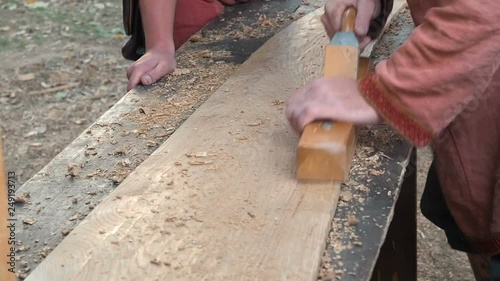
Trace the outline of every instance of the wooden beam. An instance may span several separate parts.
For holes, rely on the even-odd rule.
[[[71,233],[28,277],[27,281],[90,280],[308,280],[315,280],[339,194],[340,185],[329,183],[306,184],[295,181],[295,149],[298,139],[289,127],[283,115],[282,102],[301,85],[321,73],[323,47],[328,40],[319,21],[320,10],[296,22],[271,39],[256,52],[156,151],[145,161]]]
[[[295,149],[298,139],[286,121],[281,103],[302,84],[321,74],[323,47],[328,41],[319,19],[319,13],[315,12],[294,23],[268,41],[257,51],[154,153],[147,159],[66,238],[28,277],[27,281],[62,280],[181,280],[315,280],[340,189],[339,184],[298,184],[295,178]]]
[[[199,41],[186,43],[176,53],[179,70],[175,75],[170,75],[151,86],[139,86],[133,91],[129,92],[92,124],[83,130],[80,135],[26,183],[16,182],[18,196],[28,195],[25,202],[16,203],[16,216],[20,221],[24,220],[33,221],[33,224],[20,224],[16,230],[19,264],[23,265],[18,272],[21,277],[31,271],[64,239],[67,232],[72,230],[141,163],[169,137],[210,95],[214,93],[249,56],[282,28],[290,24],[300,11],[296,10],[301,0],[284,0],[267,2],[263,6],[263,0],[227,7],[223,16],[205,26],[196,36]],[[253,32],[242,34],[240,40],[234,40],[234,30],[243,25],[249,27]],[[80,165],[80,173],[76,176],[68,176],[68,163]],[[259,18],[277,19],[278,15],[282,18],[277,25],[260,24]],[[316,0],[306,3],[312,9]],[[259,34],[258,38],[251,34]]]

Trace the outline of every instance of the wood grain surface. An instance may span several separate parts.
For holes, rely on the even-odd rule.
[[[144,162],[71,233],[28,277],[27,281],[62,280],[315,280],[338,197],[340,186],[335,184],[298,184],[295,180],[295,148],[298,140],[284,119],[282,103],[296,89],[311,79],[321,76],[323,48],[328,41],[319,20],[321,9],[296,22],[271,39],[234,73],[220,89],[202,106],[149,158]]]
[[[300,19],[272,38],[257,51],[154,153],[146,160],[67,237],[32,273],[26,280],[30,281],[85,280],[312,280],[316,278],[327,235],[338,197],[340,186],[335,184],[298,184],[295,179],[295,150],[298,140],[285,119],[281,103],[300,86],[313,78],[321,76],[324,55],[323,48],[328,42],[317,11]]]
[[[285,120],[282,102],[299,87],[311,79],[321,76],[325,46],[328,40],[319,20],[321,9],[294,23],[272,38],[257,51],[156,151],[146,160],[77,227],[66,238],[28,277],[27,281],[90,280],[315,280],[328,233],[339,195],[340,185],[328,183],[305,184],[295,181],[295,151],[298,139]]]

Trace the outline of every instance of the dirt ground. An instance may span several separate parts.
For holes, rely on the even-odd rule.
[[[123,35],[121,1],[116,0],[108,2],[90,1],[48,0],[44,1],[28,0],[24,1],[0,0],[0,56],[2,60],[0,67],[0,126],[3,134],[6,168],[16,173],[19,186],[36,173],[93,122],[125,94],[126,79],[125,70],[129,63],[121,57],[120,49],[127,38]],[[466,257],[450,249],[447,245],[443,233],[419,214],[419,280],[447,280],[460,281],[473,280]],[[418,171],[419,191],[421,192],[432,156],[428,148],[418,152]]]
[[[120,48],[124,42],[121,14],[121,1],[105,2],[87,1],[54,0],[43,2],[30,0],[26,2],[0,0],[0,54],[2,61],[0,68],[0,85],[3,90],[0,94],[0,113],[1,127],[5,136],[6,168],[16,172],[19,186],[37,172],[78,135],[126,93],[125,89],[126,81],[125,70],[128,63],[120,56]]]

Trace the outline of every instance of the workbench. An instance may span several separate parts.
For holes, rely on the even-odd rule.
[[[18,196],[26,195],[24,200],[18,204],[18,220],[24,222],[17,235],[20,260],[33,270],[87,215],[98,204],[183,123],[186,118],[255,50],[281,28],[301,15],[296,13],[301,1],[282,1],[268,3],[268,9],[258,11],[261,21],[247,16],[248,6],[237,6],[230,8],[224,17],[211,24],[178,52],[179,68],[175,74],[150,87],[140,87],[129,93],[90,127],[35,176],[18,190]],[[351,179],[343,185],[318,276],[319,280],[416,280],[416,161],[414,148],[386,125],[361,128],[359,132],[359,140],[350,175]],[[402,10],[374,50],[373,57],[375,61],[385,58],[403,42],[412,28],[407,10]],[[251,32],[262,32],[235,40],[231,29],[242,24],[249,26]],[[281,14],[281,22],[275,26],[265,20]],[[301,11],[309,12],[315,7],[301,7]],[[72,163],[76,163],[78,168],[76,172]],[[165,111],[166,103],[170,107]]]

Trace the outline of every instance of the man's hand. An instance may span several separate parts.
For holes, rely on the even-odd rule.
[[[299,136],[306,125],[316,120],[328,120],[348,122],[360,125],[376,124],[381,122],[382,120],[376,111],[368,104],[359,91],[357,82],[352,79],[344,77],[335,77],[331,78],[324,78],[318,79],[300,88],[286,103],[286,108],[285,112],[289,122]]]
[[[127,68],[127,75],[128,79],[127,90],[128,91],[135,87],[139,82],[144,85],[149,85],[157,81],[163,77],[173,72],[175,67],[176,67],[175,50],[164,49],[160,48],[157,49],[153,48],[146,52],[143,56]]]
[[[372,39],[366,36],[370,25],[370,21],[376,18],[380,12],[381,7],[380,0],[329,0],[325,6],[325,11],[321,18],[323,24],[329,37],[332,38],[336,32],[340,31],[341,27],[343,13],[350,7],[356,7],[357,11],[357,14],[355,22],[355,33],[358,38],[361,51],[369,44]]]

